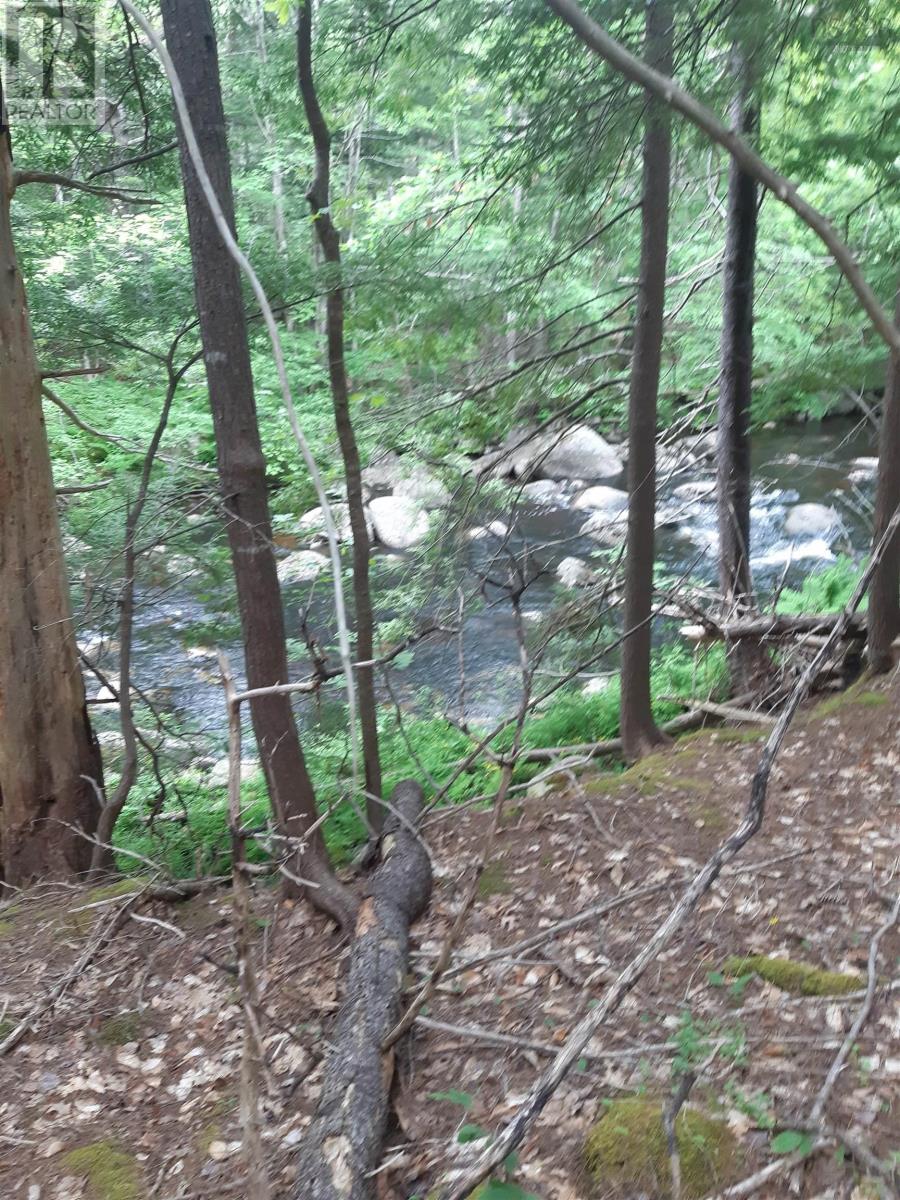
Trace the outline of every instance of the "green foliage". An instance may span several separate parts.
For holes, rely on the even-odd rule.
[[[825,613],[838,611],[846,605],[858,583],[863,566],[848,557],[841,557],[833,565],[812,573],[805,578],[800,589],[786,589],[781,595],[778,604],[778,611],[786,614],[809,613]],[[864,598],[860,609],[865,609],[868,601]]]
[[[778,1154],[791,1154],[799,1151],[802,1155],[808,1154],[813,1147],[814,1139],[810,1134],[793,1130],[784,1130],[771,1139],[770,1146],[772,1152]]]

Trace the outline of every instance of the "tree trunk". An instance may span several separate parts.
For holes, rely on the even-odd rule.
[[[374,656],[374,619],[369,576],[370,545],[363,493],[360,458],[350,411],[349,392],[344,353],[344,290],[342,285],[340,235],[331,218],[330,175],[331,136],[319,103],[312,68],[312,5],[302,3],[298,18],[297,60],[299,86],[315,149],[315,172],[307,194],[314,226],[329,275],[326,305],[326,331],[329,374],[334,414],[343,462],[347,494],[348,513],[353,543],[353,580],[357,661],[370,663]],[[382,787],[373,667],[357,667],[357,685],[369,823],[376,832],[383,824]]]
[[[633,761],[664,740],[652,717],[650,688],[652,591],[655,550],[656,426],[663,328],[668,232],[670,172],[670,120],[667,108],[647,94],[643,150],[642,229],[640,276],[629,398],[629,451],[628,474],[629,498],[625,594],[625,636],[622,659],[621,731],[625,757]],[[667,74],[672,70],[673,15],[670,0],[650,0],[647,6],[646,33],[646,54],[648,61]]]
[[[729,167],[725,254],[723,269],[723,298],[718,409],[717,480],[720,585],[725,609],[733,620],[752,605],[752,579],[750,567],[750,536],[751,464],[750,420],[752,392],[754,280],[758,208],[756,180],[732,158]],[[758,110],[752,98],[751,68],[748,60],[735,48],[734,58],[737,87],[732,106],[732,129],[741,136],[752,140],[758,130]],[[768,659],[763,649],[744,639],[727,650],[734,691],[745,692],[767,674]]]
[[[219,476],[238,597],[248,688],[263,688],[288,681],[284,618],[271,533],[264,459],[257,420],[246,320],[238,268],[217,231],[179,128],[183,177],[197,306],[216,441]],[[181,82],[204,163],[227,220],[234,229],[234,204],[214,27],[209,0],[163,0],[161,6],[168,49]],[[283,834],[300,839],[318,816],[313,787],[304,758],[288,695],[271,695],[251,700],[252,722],[276,820]],[[318,828],[292,860],[292,874],[317,886],[308,889],[310,901],[346,926],[353,921],[354,904],[330,870],[321,832]]]
[[[870,590],[868,616],[868,655],[870,669],[875,673],[885,673],[893,668],[892,643],[900,632],[900,536],[895,532],[874,573]],[[875,507],[873,545],[877,546],[900,502],[900,356],[895,352],[889,357],[879,440],[879,465]],[[898,290],[895,309],[895,322],[900,329],[900,290]]]
[[[88,870],[93,846],[76,828],[92,836],[96,828],[102,791],[102,763],[88,719],[80,670],[41,398],[40,375],[34,351],[24,286],[14,252],[10,215],[12,189],[11,145],[0,93],[0,880],[18,887],[40,877],[73,877]]]

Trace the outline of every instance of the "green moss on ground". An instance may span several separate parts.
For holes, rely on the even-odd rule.
[[[838,995],[860,990],[864,985],[864,980],[858,975],[829,971],[787,959],[755,955],[744,957],[730,956],[723,966],[723,973],[730,976],[739,976],[753,972],[780,989],[793,994],[806,995]]]
[[[70,1173],[87,1178],[91,1194],[98,1200],[143,1200],[145,1192],[136,1160],[114,1141],[103,1140],[70,1152],[63,1157],[66,1168]]]
[[[756,726],[748,728],[727,727],[715,730],[711,737],[712,743],[740,744],[747,743],[753,743],[763,740],[768,736],[770,729],[764,726]]]
[[[0,1022],[0,1041],[4,1040],[12,1031],[15,1027],[16,1023],[8,1019],[2,1019]]]
[[[6,937],[13,929],[12,923],[8,921],[0,921],[0,938]]]
[[[88,904],[100,903],[105,900],[138,892],[147,884],[148,878],[132,877],[124,878],[92,889],[86,893],[83,903]]]
[[[848,707],[876,708],[885,706],[889,702],[888,697],[885,693],[864,687],[865,680],[861,680],[846,690],[819,704],[815,710],[815,717],[827,717],[835,714]]]
[[[127,1011],[115,1015],[103,1021],[100,1026],[98,1034],[100,1041],[107,1045],[114,1046],[120,1046],[139,1040],[143,1024],[141,1014],[135,1011]]]
[[[609,1188],[632,1195],[636,1190],[658,1195],[669,1193],[672,1181],[660,1102],[639,1098],[614,1101],[589,1133],[585,1146],[586,1164],[592,1178],[609,1195]],[[713,1119],[691,1108],[683,1108],[676,1119],[676,1136],[681,1166],[681,1195],[684,1200],[699,1200],[733,1177],[739,1164],[739,1150],[734,1136],[724,1122]]]
[[[486,865],[478,881],[477,893],[480,898],[485,898],[498,894],[508,894],[512,891],[512,887],[506,876],[505,870],[502,864],[498,862],[493,862]]]

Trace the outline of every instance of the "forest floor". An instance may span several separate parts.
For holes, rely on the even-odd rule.
[[[774,1159],[771,1125],[790,1128],[808,1113],[862,1000],[855,981],[850,995],[795,995],[744,969],[723,970],[730,955],[769,954],[865,979],[869,946],[900,885],[900,680],[858,687],[798,717],[774,774],[764,829],[723,874],[682,936],[659,957],[548,1104],[511,1177],[517,1186],[494,1194],[566,1200],[666,1194],[645,1179],[621,1186],[591,1184],[584,1168],[584,1137],[616,1098],[666,1096],[678,1068],[698,1070],[688,1107],[720,1118],[737,1140],[728,1179],[742,1179]],[[692,735],[620,776],[585,771],[510,806],[455,962],[511,946],[510,954],[463,970],[444,984],[420,1025],[397,1059],[396,1114],[376,1188],[379,1200],[424,1196],[437,1170],[477,1153],[480,1133],[507,1119],[572,1026],[670,910],[680,886],[740,817],[761,746],[756,731],[719,730]],[[215,964],[231,962],[230,892],[222,889],[177,905],[147,904],[130,916],[32,1033],[0,1062],[0,1196],[25,1200],[136,1200],[244,1196],[237,1101],[241,1029],[234,977]],[[313,911],[260,887],[254,898],[270,1062],[264,1133],[276,1196],[289,1197],[295,1157],[321,1078],[321,1059],[340,998],[346,950]],[[73,891],[37,889],[0,917],[0,1017],[9,1025],[54,985],[127,898],[120,890]],[[876,1001],[826,1107],[830,1125],[850,1131],[884,1161],[900,1153],[900,991],[884,985],[900,976],[900,930],[895,926],[882,940]],[[489,814],[472,809],[438,813],[425,830],[437,873],[431,910],[414,929],[414,969],[424,975],[443,941],[485,837]],[[874,1197],[852,1158],[832,1145],[758,1190],[760,1196]],[[523,952],[515,944],[593,905],[619,897],[621,906]],[[682,1196],[717,1190],[686,1178]],[[631,1162],[643,1145],[623,1143],[622,1160]]]

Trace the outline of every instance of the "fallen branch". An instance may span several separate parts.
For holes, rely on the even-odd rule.
[[[802,614],[793,615],[775,614],[731,621],[720,624],[704,617],[702,624],[683,626],[679,631],[682,636],[692,641],[738,640],[743,639],[777,640],[788,639],[807,634],[829,634],[841,617],[840,613]],[[866,623],[864,615],[855,615],[844,627],[843,637],[856,638],[865,636]]]
[[[38,171],[15,171],[13,177],[13,192],[20,186],[31,184],[43,184],[75,190],[99,197],[117,200],[127,203],[145,206],[155,206],[162,202],[129,190],[121,190],[88,183],[57,173]]]
[[[470,1168],[446,1176],[434,1191],[433,1200],[464,1200],[517,1147],[601,1025],[611,1015],[694,912],[701,898],[708,892],[726,864],[755,836],[762,824],[772,769],[794,716],[832,648],[844,631],[844,627],[858,607],[886,548],[900,524],[900,508],[893,515],[847,605],[822,648],[810,662],[795,687],[763,749],[752,783],[745,815],[736,829],[726,837],[695,876],[676,905],[610,986],[602,1002],[578,1023],[547,1070],[539,1077],[511,1122],[501,1131]]]
[[[302,1148],[294,1194],[301,1200],[372,1200],[388,1117],[394,1058],[393,1050],[383,1052],[382,1044],[400,1017],[402,987],[407,968],[409,927],[427,907],[432,881],[429,858],[413,830],[422,812],[422,790],[416,781],[403,781],[393,790],[392,811],[386,820],[382,839],[383,859],[372,880],[371,892],[359,909],[344,1000],[331,1041],[318,1106]]]

